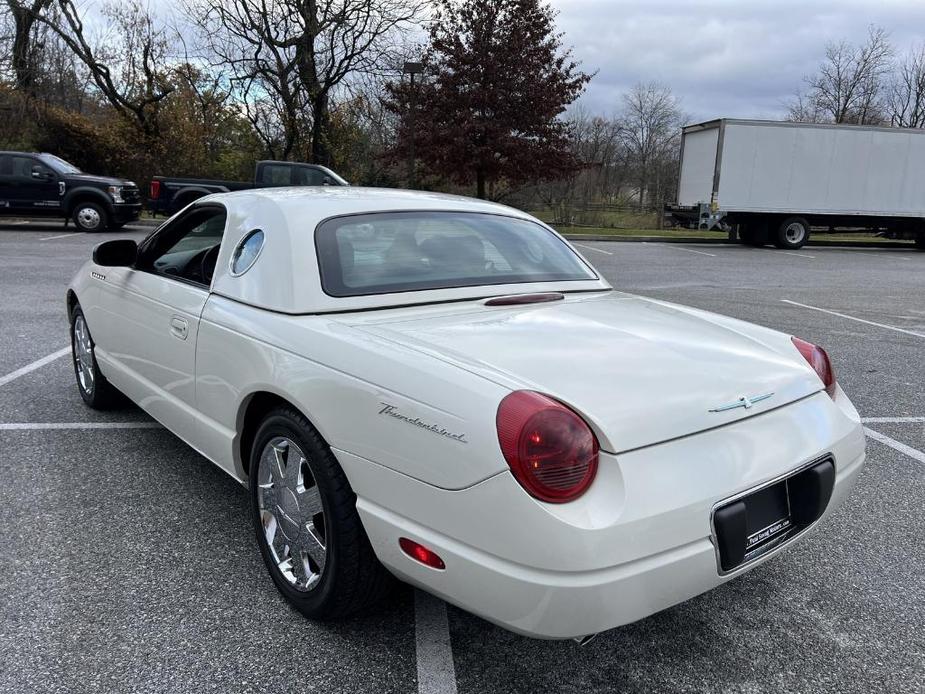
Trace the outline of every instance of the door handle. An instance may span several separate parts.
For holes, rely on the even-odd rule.
[[[172,334],[180,339],[184,340],[188,337],[189,326],[187,321],[183,318],[178,316],[171,317],[170,328]]]

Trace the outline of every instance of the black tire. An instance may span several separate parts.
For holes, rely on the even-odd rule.
[[[86,404],[93,409],[102,410],[114,409],[125,404],[125,398],[103,375],[99,369],[95,356],[95,344],[87,326],[85,317],[80,307],[76,306],[72,313],[70,330],[72,353],[72,361],[79,393]],[[89,349],[79,349],[78,345],[81,341],[81,331],[85,331],[86,340],[89,344]],[[87,371],[83,372],[82,364],[86,358]]]
[[[108,214],[104,208],[98,203],[87,201],[79,201],[73,208],[71,216],[74,223],[78,230],[88,233],[97,233],[105,231],[109,228],[110,223]]]
[[[808,241],[810,237],[810,227],[806,219],[799,217],[790,217],[784,219],[778,227],[775,239],[775,244],[779,249],[797,250],[803,247]]]
[[[292,408],[282,407],[270,412],[262,422],[256,434],[249,461],[252,518],[260,552],[277,589],[294,607],[311,619],[322,620],[338,619],[367,607],[379,600],[387,591],[392,581],[391,576],[376,558],[356,509],[356,497],[330,449],[306,418]],[[291,462],[288,458],[291,448],[279,440],[288,440],[300,449],[306,462],[298,468],[311,474],[304,476],[303,484],[307,491],[317,487],[323,510],[322,522],[312,519],[313,537],[320,536],[324,542],[324,564],[313,584],[305,578],[307,571],[290,571],[292,577],[288,579],[278,565],[279,556],[268,541],[260,508],[262,494],[285,492],[287,488],[276,483],[266,467],[272,467],[272,444],[286,452],[286,478]],[[285,517],[268,513],[267,526],[275,522],[276,533],[283,533],[280,544],[288,542],[285,535],[308,532],[305,524],[290,520],[305,513],[296,502],[295,511],[288,507],[285,514],[279,504],[274,505]],[[317,570],[317,562],[310,562],[312,571]],[[293,580],[305,583],[297,588]],[[270,457],[262,460],[265,451]]]

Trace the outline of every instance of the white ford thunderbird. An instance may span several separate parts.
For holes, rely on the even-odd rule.
[[[801,339],[728,318],[615,291],[571,246],[547,226],[518,210],[461,197],[374,189],[266,189],[204,197],[170,219],[140,244],[125,239],[101,243],[66,295],[79,393],[90,407],[111,407],[123,394],[249,489],[258,545],[277,589],[309,618],[334,618],[361,608],[382,594],[390,573],[513,631],[542,638],[581,638],[628,623],[709,590],[768,559],[809,531],[847,495],[864,463],[865,442],[858,414],[837,383],[826,351]]]

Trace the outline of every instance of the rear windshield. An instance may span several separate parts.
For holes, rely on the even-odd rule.
[[[409,212],[405,213],[381,213],[333,218],[320,224],[315,235],[323,288],[327,294],[338,297],[501,284],[592,280],[598,277],[558,236],[538,224],[525,220],[489,214],[438,212]]]

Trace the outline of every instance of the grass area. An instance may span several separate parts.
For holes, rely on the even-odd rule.
[[[729,234],[722,232],[712,232],[682,229],[657,229],[635,228],[589,227],[561,226],[554,226],[556,230],[563,234],[574,235],[596,235],[620,237],[627,237],[646,236],[668,238],[727,239]]]
[[[624,228],[596,227],[556,226],[557,231],[570,236],[591,235],[622,237],[632,237],[645,236],[663,238],[684,238],[694,240],[706,239],[717,240],[725,240],[729,236],[724,232],[672,228],[668,229]],[[912,241],[887,239],[868,233],[823,233],[812,235],[810,243],[814,240],[819,241],[834,241],[856,243],[893,243],[901,245],[910,245]]]

